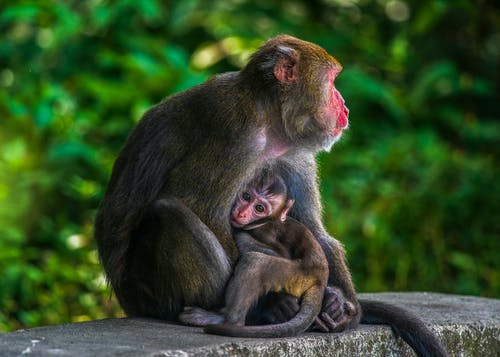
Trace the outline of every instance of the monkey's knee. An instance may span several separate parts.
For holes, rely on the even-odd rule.
[[[179,200],[175,198],[164,198],[156,200],[152,204],[152,210],[155,215],[160,218],[176,218],[182,221],[186,219],[189,214],[189,209]]]
[[[158,199],[152,205],[153,211],[159,221],[162,238],[166,247],[195,249],[200,254],[211,261],[216,260],[229,270],[231,269],[228,257],[224,249],[215,235],[205,223],[188,207],[179,200],[174,198],[167,199]]]
[[[158,220],[158,235],[160,240],[158,246],[159,268],[160,274],[165,274],[165,281],[176,282],[175,294],[180,294],[186,304],[200,306],[209,308],[222,301],[225,286],[231,274],[232,268],[228,257],[224,249],[212,231],[201,221],[197,215],[179,200],[175,199],[159,199],[152,204],[152,209]]]

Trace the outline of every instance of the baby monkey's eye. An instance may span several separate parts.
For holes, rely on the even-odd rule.
[[[244,192],[242,195],[243,200],[248,201],[252,200],[251,199],[251,195],[247,192]]]
[[[255,207],[255,210],[260,213],[263,213],[265,211],[265,207],[261,204],[257,204]]]

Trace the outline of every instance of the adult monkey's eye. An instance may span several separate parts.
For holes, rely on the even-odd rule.
[[[247,202],[251,200],[251,196],[248,192],[244,192],[242,195],[243,200],[247,201]]]
[[[255,207],[255,210],[260,213],[263,213],[265,211],[265,207],[261,204],[257,204]]]

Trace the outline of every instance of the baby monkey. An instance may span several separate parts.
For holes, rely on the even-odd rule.
[[[287,188],[282,178],[268,173],[264,174],[253,180],[238,197],[231,212],[230,222],[234,230],[233,235],[238,247],[240,254],[233,276],[226,289],[225,308],[221,310],[224,316],[197,308],[188,308],[180,316],[181,321],[192,325],[205,326],[205,332],[229,336],[246,337],[283,337],[296,335],[307,330],[320,312],[328,275],[328,264],[322,249],[311,232],[302,224],[286,215],[295,201],[287,196]],[[284,323],[258,326],[244,326],[247,313],[260,297],[269,292],[286,292],[300,299],[300,309],[294,318]]]

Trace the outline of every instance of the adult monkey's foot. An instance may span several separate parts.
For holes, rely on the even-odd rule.
[[[359,322],[360,309],[352,302],[346,299],[340,289],[332,287],[326,287],[323,299],[322,309],[310,329],[311,331],[330,332],[339,332],[356,327]]]

